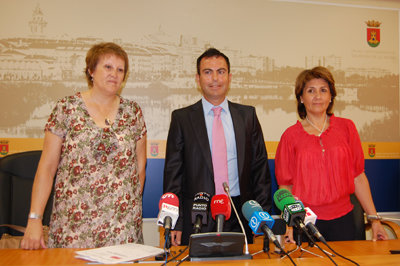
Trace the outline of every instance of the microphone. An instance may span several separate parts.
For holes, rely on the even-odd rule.
[[[317,219],[317,215],[308,207],[305,207],[304,206],[302,202],[298,199],[295,201],[299,203],[304,207],[305,214],[304,223],[309,232],[315,237],[323,243],[325,244],[326,242],[325,238],[324,238],[315,225]]]
[[[174,229],[176,223],[179,216],[179,200],[177,196],[173,193],[169,192],[162,195],[160,200],[159,203],[159,208],[160,210],[158,216],[157,225],[162,226],[165,228],[165,235],[168,236],[171,229]]]
[[[275,222],[273,218],[267,213],[269,212],[264,212],[262,208],[259,203],[253,200],[249,200],[243,204],[242,208],[242,212],[245,218],[249,221],[249,225],[252,230],[256,235],[260,235],[265,234],[279,249],[283,249],[282,248],[278,240],[270,228],[272,228]]]
[[[280,216],[276,215],[271,215],[271,217],[276,221],[271,229],[275,235],[284,235],[286,232],[286,223]]]
[[[276,205],[282,212],[282,217],[289,226],[294,226],[303,230],[306,230],[303,222],[305,217],[305,211],[302,204],[296,202],[292,194],[286,189],[278,189],[274,195],[274,201]]]
[[[285,236],[286,230],[286,222],[280,217],[282,216],[275,215],[271,215],[271,217],[276,221],[271,229],[277,238],[279,243],[282,248],[283,249],[284,249],[285,243],[284,234]],[[282,251],[277,248],[275,248],[275,250],[278,254],[281,253],[281,252]]]
[[[230,196],[230,192],[228,184],[225,182],[223,182],[223,187],[225,192]]]
[[[216,220],[217,224],[217,231],[215,232],[223,232],[223,229],[224,221],[229,219],[231,214],[231,205],[227,195],[221,194],[217,195],[214,195],[211,200],[211,213],[214,220]]]
[[[208,212],[210,200],[210,194],[209,194],[205,192],[199,192],[195,194],[193,202],[191,215],[192,219],[192,223],[194,224],[193,230],[195,234],[201,232],[201,228],[203,224],[205,225],[207,224],[208,216]]]
[[[316,214],[308,207],[305,207],[306,216],[305,217],[304,223],[311,234],[313,235],[319,240],[323,243],[326,244],[326,240],[325,239],[319,231],[315,225],[317,218]]]
[[[315,225],[317,218],[316,214],[308,207],[305,207],[304,209],[306,213],[304,221],[305,226],[306,225],[310,223]]]
[[[228,185],[227,182],[223,182],[223,186],[224,190],[228,196],[235,213],[236,217],[238,221],[242,231],[245,237],[245,254],[248,255],[249,255],[248,243],[246,231],[245,230],[241,220],[238,214],[234,204],[232,198],[230,194],[230,190]]]
[[[315,225],[317,219],[317,215],[308,207],[305,207],[304,209],[306,213],[304,221],[304,223],[308,231],[316,238],[326,245],[332,252],[340,257],[349,261],[355,264],[355,265],[359,265],[358,264],[350,259],[347,258],[338,253],[330,247],[326,240],[319,231]],[[327,255],[330,260],[333,261],[330,257],[330,256],[334,256],[333,255],[319,247],[317,243],[315,242],[310,238],[309,238],[314,246],[314,244],[326,255]],[[299,200],[298,200],[301,204],[303,203]],[[307,237],[309,237],[307,233]]]

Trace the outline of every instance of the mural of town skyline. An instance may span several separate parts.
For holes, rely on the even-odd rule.
[[[334,74],[338,91],[334,111],[335,115],[352,119],[358,128],[362,141],[398,142],[400,138],[399,129],[399,40],[398,18],[399,10],[356,6],[306,4],[301,1],[216,1],[207,0],[203,2],[176,0],[166,1],[153,0],[115,1],[111,4],[107,1],[12,1],[0,0],[3,7],[0,11],[0,23],[7,26],[0,29],[0,91],[2,106],[0,117],[0,137],[5,138],[42,138],[45,122],[56,101],[62,97],[88,89],[83,74],[86,52],[96,42],[113,41],[121,45],[128,53],[131,67],[128,80],[122,91],[122,95],[139,103],[143,110],[148,128],[148,139],[153,140],[166,140],[172,110],[189,105],[200,99],[201,95],[195,83],[195,60],[207,47],[217,47],[230,58],[233,77],[228,99],[233,101],[255,106],[267,141],[279,141],[282,132],[297,120],[293,91],[295,78],[303,69],[321,65],[328,67]],[[380,25],[374,29],[380,31],[379,42],[374,48],[367,43],[368,26],[366,21],[380,21]]]

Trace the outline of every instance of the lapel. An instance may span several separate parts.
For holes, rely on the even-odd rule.
[[[203,156],[205,160],[205,162],[211,173],[213,173],[212,159],[211,154],[207,132],[203,110],[201,100],[200,100],[192,106],[190,113],[190,119],[194,134],[200,146],[200,147],[204,147],[201,150]]]
[[[239,180],[242,175],[244,163],[245,151],[245,142],[246,144],[245,133],[246,131],[244,122],[240,110],[238,110],[237,106],[228,101],[229,109],[231,114],[235,135],[237,154],[238,172]]]

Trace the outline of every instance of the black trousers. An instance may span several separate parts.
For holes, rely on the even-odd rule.
[[[347,214],[341,217],[331,220],[317,220],[315,224],[319,231],[322,235],[327,241],[340,241],[355,240],[356,236],[356,230],[353,211],[352,211]],[[296,242],[306,242],[309,240],[304,233],[300,231],[301,239],[300,241],[299,236],[299,230],[294,229],[294,238]]]
[[[236,196],[238,197],[232,197],[232,200],[235,206],[245,230],[248,243],[251,244],[253,243],[253,234],[248,224],[248,222],[243,215],[241,209],[241,205],[240,196]],[[224,232],[242,232],[240,225],[232,207],[230,219],[226,221],[225,220],[224,228]]]
[[[316,225],[318,229],[327,241],[338,241],[355,240],[355,235],[356,231],[355,226],[353,211],[352,211],[347,214],[341,217],[331,220],[317,220]]]

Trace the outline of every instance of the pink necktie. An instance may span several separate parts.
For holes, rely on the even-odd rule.
[[[222,107],[213,107],[214,116],[212,134],[212,158],[214,174],[215,190],[216,195],[219,194],[224,194],[225,192],[223,188],[223,182],[226,182],[228,185],[228,178],[227,155],[227,150],[225,138],[224,131],[220,115],[221,115]]]

